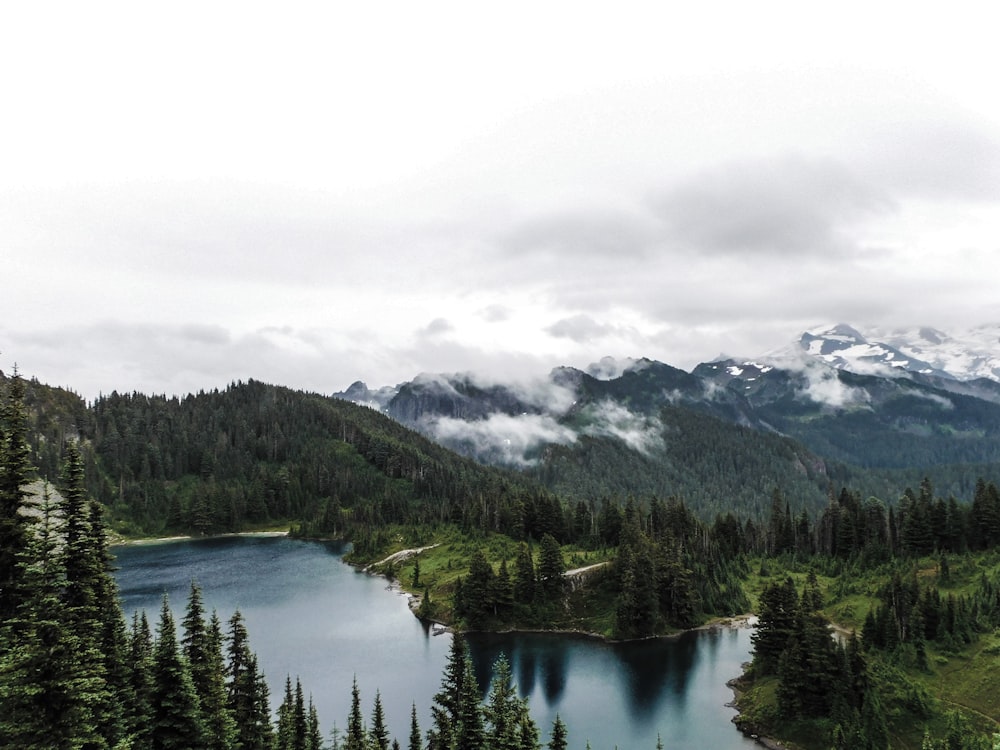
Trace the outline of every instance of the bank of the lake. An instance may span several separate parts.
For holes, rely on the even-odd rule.
[[[118,580],[127,617],[139,608],[154,616],[165,591],[176,613],[182,612],[192,578],[200,583],[207,606],[226,620],[237,607],[246,617],[251,641],[272,689],[272,708],[277,706],[286,674],[299,677],[317,705],[326,737],[335,724],[343,729],[349,709],[351,680],[357,675],[367,715],[379,689],[394,736],[407,737],[411,702],[416,704],[422,727],[427,728],[433,694],[438,690],[452,635],[436,636],[411,614],[405,597],[392,592],[385,579],[360,573],[343,562],[346,544],[310,542],[282,537],[241,536],[117,547]],[[665,639],[613,644],[589,638],[547,633],[468,634],[468,639],[478,679],[485,690],[493,662],[502,651],[510,659],[520,691],[527,699],[545,739],[556,712],[569,724],[571,748],[583,748],[589,739],[592,748],[655,748],[658,733],[669,748],[741,748],[753,745],[733,727],[732,695],[725,682],[738,674],[749,653],[749,630],[719,627]]]

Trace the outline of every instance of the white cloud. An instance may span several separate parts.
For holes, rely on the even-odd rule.
[[[482,371],[529,380],[562,363],[582,368],[601,356],[653,358],[687,368],[722,351],[748,357],[778,346],[817,320],[968,326],[1000,317],[993,279],[1000,219],[1000,103],[994,96],[992,27],[975,8],[944,15],[905,5],[846,4],[817,24],[812,10],[790,3],[658,9],[629,2],[610,10],[577,4],[480,6],[284,6],[280,9],[179,3],[167,15],[134,3],[100,3],[82,6],[17,4],[0,25],[3,102],[14,115],[0,121],[0,237],[7,283],[0,298],[0,364],[91,395],[113,389],[176,392],[216,387],[246,375],[329,392],[361,378],[374,385],[399,382],[419,372]]]

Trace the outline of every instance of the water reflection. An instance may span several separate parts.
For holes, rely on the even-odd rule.
[[[403,597],[387,593],[383,579],[357,573],[339,560],[345,546],[270,538],[229,538],[144,547],[119,548],[119,582],[127,615],[141,607],[155,623],[163,591],[169,592],[176,618],[183,609],[191,579],[199,580],[208,609],[217,608],[224,622],[238,606],[248,621],[252,648],[257,651],[274,696],[280,695],[286,674],[298,675],[315,700],[326,734],[335,724],[343,729],[350,706],[350,682],[357,676],[367,714],[376,690],[380,690],[393,735],[403,740],[408,736],[411,702],[416,702],[421,727],[429,728],[431,699],[439,687],[452,636],[436,635],[412,616]],[[733,697],[725,684],[748,658],[749,631],[692,633],[676,639],[611,644],[588,638],[547,634],[473,634],[468,637],[476,677],[485,695],[497,656],[506,653],[520,694],[527,700],[545,743],[557,712],[570,728],[569,747],[578,750],[590,741],[592,749],[654,750],[658,732],[670,750],[729,750],[752,747],[728,722],[733,712],[724,706]]]

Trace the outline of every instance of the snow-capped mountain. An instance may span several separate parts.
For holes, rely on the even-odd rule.
[[[906,355],[926,361],[934,368],[948,373],[955,378],[963,381],[984,378],[1000,382],[1000,324],[980,326],[966,330],[947,333],[928,327],[916,327],[886,331],[872,330],[870,337],[877,338],[898,349]]]
[[[894,377],[920,375],[942,380],[969,381],[983,378],[1000,382],[1000,325],[983,326],[950,334],[930,327],[917,327],[888,330],[873,328],[864,333],[847,324],[839,324],[832,327],[815,329],[801,334],[796,347],[811,357],[837,368],[860,374]],[[787,349],[768,355],[768,360],[781,359],[791,354]]]

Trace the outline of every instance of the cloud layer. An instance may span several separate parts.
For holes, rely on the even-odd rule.
[[[302,8],[269,14],[242,7],[180,8],[167,19],[135,7],[74,9],[58,14],[18,7],[0,46],[0,65],[13,72],[4,100],[17,116],[0,120],[0,247],[4,247],[4,290],[0,298],[0,364],[92,396],[114,389],[182,393],[249,377],[330,393],[360,378],[375,386],[409,380],[418,372],[475,371],[528,380],[561,363],[581,367],[602,357],[652,357],[687,369],[722,352],[749,357],[779,346],[820,323],[970,325],[1000,319],[994,280],[1000,230],[1000,108],[992,91],[991,24],[901,9],[843,6],[820,32],[800,8],[675,9],[669,22],[628,3],[610,14],[582,7],[508,8],[502,15],[457,4],[446,9]]]

